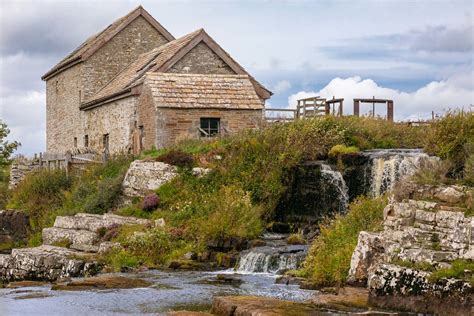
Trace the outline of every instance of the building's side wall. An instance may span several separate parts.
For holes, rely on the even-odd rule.
[[[83,95],[85,99],[89,98],[129,64],[135,60],[141,54],[147,52],[168,42],[168,40],[162,35],[148,22],[143,17],[138,17],[91,56],[84,62],[83,81]]]
[[[156,117],[156,123],[157,129],[155,146],[159,148],[170,145],[180,140],[188,138],[199,138],[200,118],[220,118],[221,126],[226,128],[232,134],[244,129],[253,129],[261,127],[262,121],[262,110],[241,110],[207,109],[185,109],[163,108],[157,108]]]
[[[143,149],[150,149],[154,146],[156,146],[156,135],[157,131],[156,122],[156,111],[152,94],[149,86],[145,84],[143,86],[141,94],[139,98],[137,107],[138,127],[143,126],[143,136],[142,141]]]
[[[70,68],[51,78],[46,81],[46,127],[47,151],[52,152],[64,152],[74,147],[74,137],[78,138],[78,146],[81,146],[82,122],[81,118],[82,114],[79,109],[80,103],[79,97],[79,92],[81,88],[81,75],[82,63]]]
[[[128,153],[132,147],[132,133],[136,119],[136,106],[138,98],[134,96],[124,98],[84,112],[85,120],[85,131],[83,137],[87,133],[89,140],[89,147],[93,148],[100,152],[104,150],[103,141],[103,135],[109,134],[109,151],[111,154],[122,153]]]
[[[202,42],[192,49],[182,58],[172,66],[168,72],[173,73],[181,73],[204,74],[235,74],[235,72],[218,56],[204,43]]]

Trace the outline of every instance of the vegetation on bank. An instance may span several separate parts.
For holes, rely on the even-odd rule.
[[[334,219],[329,219],[320,225],[320,233],[313,242],[303,268],[302,274],[308,278],[314,284],[320,286],[331,286],[344,284],[346,280],[350,266],[351,257],[358,240],[359,231],[378,231],[382,229],[383,214],[383,210],[387,203],[387,199],[383,197],[373,199],[365,197],[361,197],[350,204],[347,214],[343,215],[336,215]]]
[[[117,157],[103,165],[96,165],[84,171],[79,171],[75,174],[67,175],[65,171],[61,170],[48,171],[44,170],[33,173],[26,177],[12,193],[7,208],[23,210],[29,214],[31,235],[29,244],[33,246],[41,243],[41,230],[52,225],[56,216],[73,215],[80,212],[101,214],[113,209],[120,195],[123,178],[131,160],[126,157]]]
[[[8,183],[9,177],[9,169],[11,161],[11,156],[16,149],[20,146],[20,143],[16,141],[11,142],[6,139],[10,132],[7,124],[0,119],[0,209],[3,209],[9,197]]]
[[[112,252],[103,260],[116,269],[144,264],[152,266],[162,265],[189,252],[203,252],[209,242],[225,238],[252,239],[260,235],[267,223],[272,220],[275,208],[286,188],[288,171],[301,162],[307,160],[326,159],[329,154],[336,156],[353,153],[359,150],[378,148],[420,148],[433,143],[432,138],[440,133],[430,129],[444,129],[446,125],[436,124],[432,127],[412,127],[376,119],[349,117],[328,117],[296,121],[288,124],[275,124],[259,131],[247,131],[228,138],[198,141],[194,140],[183,141],[169,148],[144,152],[140,158],[168,162],[179,166],[179,176],[156,191],[156,198],[149,197],[150,201],[137,200],[131,205],[119,209],[115,208],[120,197],[120,185],[131,158],[119,157],[102,166],[96,166],[83,173],[68,177],[62,172],[41,172],[30,176],[13,192],[9,202],[9,207],[25,210],[30,214],[33,236],[31,244],[38,244],[41,229],[51,225],[56,215],[71,215],[78,212],[101,213],[112,210],[119,214],[153,219],[164,218],[167,225],[162,229],[139,226],[114,229],[104,234],[104,240],[119,241],[125,249]],[[335,284],[344,282],[349,263],[359,230],[374,230],[379,228],[384,200],[360,198],[345,216],[339,215],[334,220],[328,219],[321,227],[321,234],[314,243],[304,269],[304,274],[314,281],[323,284]],[[191,171],[193,165],[213,169],[210,173],[201,177],[194,176]],[[472,116],[452,114],[456,120],[472,120]],[[457,156],[456,161],[468,164],[468,156]],[[446,148],[450,145],[440,143],[438,148]],[[465,129],[466,123],[454,125]]]

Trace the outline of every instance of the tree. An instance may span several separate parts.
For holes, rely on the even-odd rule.
[[[10,131],[6,123],[1,120],[0,121],[0,168],[1,168],[9,164],[12,153],[20,146],[20,143],[16,141],[11,142],[5,139],[9,135]]]

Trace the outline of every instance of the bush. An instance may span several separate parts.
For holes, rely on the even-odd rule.
[[[377,231],[382,229],[383,209],[387,203],[386,198],[371,199],[363,197],[358,199],[349,206],[349,212],[345,215],[337,215],[334,219],[320,225],[320,233],[312,244],[308,255],[304,263],[304,270],[307,277],[316,284],[322,286],[326,286],[341,285],[345,283],[350,266],[351,257],[357,243],[358,237],[360,231]]]
[[[191,168],[194,164],[194,159],[192,155],[179,150],[172,150],[158,157],[157,156],[156,161],[164,162],[165,163],[183,168]]]
[[[54,211],[61,207],[64,200],[64,192],[70,189],[72,185],[72,178],[67,176],[66,172],[59,170],[49,171],[44,170],[32,173],[25,177],[25,178],[12,193],[11,199],[8,204],[9,208],[21,209],[28,213],[31,227],[33,232],[41,231],[43,227],[46,227],[52,224],[54,220]]]
[[[329,150],[328,156],[332,158],[337,157],[342,155],[351,154],[359,152],[359,150],[357,147],[353,146],[347,146],[339,144],[334,146]]]
[[[466,159],[464,169],[463,180],[466,185],[470,186],[474,186],[474,154],[470,154],[468,158]]]
[[[159,203],[159,198],[156,193],[150,193],[144,197],[142,204],[142,210],[146,212],[149,212],[154,210],[158,207]]]
[[[413,181],[417,184],[423,185],[426,184],[431,185],[446,184],[449,182],[448,175],[453,165],[448,161],[434,161],[426,159],[420,160],[420,165],[412,177]]]
[[[306,244],[306,242],[302,235],[300,234],[291,234],[287,239],[287,243],[291,245],[299,245]]]
[[[471,152],[474,145],[474,112],[453,111],[446,114],[446,116],[434,123],[425,137],[426,140],[425,149],[428,153],[433,154],[443,159],[449,160],[453,165],[454,174],[461,175],[466,161]]]

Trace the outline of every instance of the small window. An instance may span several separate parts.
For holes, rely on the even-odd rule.
[[[74,148],[77,148],[77,137],[74,137]]]
[[[201,118],[200,121],[200,131],[201,137],[211,137],[215,136],[219,134],[220,126],[220,118]]]
[[[109,149],[109,134],[104,134],[103,137],[103,146],[104,150],[108,151]]]
[[[82,99],[81,90],[79,90],[79,100],[81,103]]]
[[[89,140],[88,135],[85,135],[84,138],[84,147],[89,147]]]

